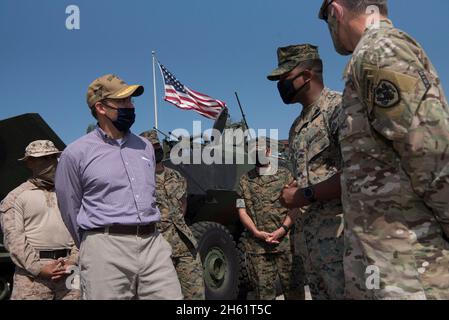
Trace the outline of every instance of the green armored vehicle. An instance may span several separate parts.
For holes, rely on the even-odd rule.
[[[164,165],[180,172],[186,179],[188,183],[188,204],[186,220],[198,241],[198,250],[203,264],[206,287],[206,300],[225,300],[246,299],[248,292],[252,290],[252,286],[248,278],[245,250],[243,240],[244,227],[240,222],[236,205],[238,184],[241,176],[254,168],[254,161],[249,161],[246,141],[237,142],[231,139],[224,140],[227,133],[224,129],[228,115],[226,108],[215,122],[214,128],[221,132],[222,142],[222,163],[226,163],[224,158],[233,159],[233,164],[209,164],[204,163],[192,164],[192,155],[186,157],[188,164],[174,164],[172,159],[165,160]],[[168,146],[168,142],[164,139],[165,151],[174,150],[172,145]],[[211,142],[200,146],[202,152],[210,146]],[[244,159],[243,163],[235,160],[240,157]],[[285,162],[280,161],[279,165],[286,166]],[[227,129],[239,129],[233,127]],[[191,154],[195,153],[191,149]]]
[[[38,114],[26,114],[0,121],[0,202],[12,190],[27,180],[31,173],[27,168],[16,160],[23,157],[24,151],[27,145],[31,142],[35,140],[47,139],[53,141],[58,149],[62,150],[66,147],[63,142]],[[11,289],[12,277],[14,270],[14,266],[9,257],[9,255],[3,244],[3,236],[0,230],[0,300],[8,298]]]

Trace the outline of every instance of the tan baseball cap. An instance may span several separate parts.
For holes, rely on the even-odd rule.
[[[32,142],[26,147],[25,154],[23,158],[19,159],[19,161],[24,161],[30,157],[34,157],[35,158],[47,156],[52,155],[61,154],[61,150],[60,152],[55,146],[53,142],[48,140],[37,140]]]
[[[117,76],[113,74],[107,74],[95,80],[89,85],[87,93],[87,104],[91,109],[96,103],[105,99],[122,99],[127,98],[131,96],[136,97],[142,95],[144,92],[144,87],[140,85],[128,85],[121,79]]]

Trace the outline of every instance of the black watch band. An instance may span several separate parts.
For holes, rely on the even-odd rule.
[[[281,227],[287,232],[285,233],[289,233],[290,229],[289,227],[284,224],[283,223]]]

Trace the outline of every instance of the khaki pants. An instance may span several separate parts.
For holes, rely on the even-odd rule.
[[[158,300],[179,300],[183,298],[179,281],[171,259],[172,250],[167,241],[157,232],[148,236],[122,235],[86,232],[83,237],[80,250],[80,265],[81,287],[84,300],[122,300],[135,299]]]
[[[56,282],[49,280],[31,277],[28,272],[17,267],[14,276],[13,291],[11,296],[11,300],[79,300],[81,295],[80,290],[71,290],[66,287],[66,277]]]

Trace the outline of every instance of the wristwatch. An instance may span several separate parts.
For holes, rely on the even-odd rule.
[[[286,231],[287,235],[288,234],[290,230],[290,228],[284,224],[283,223],[281,227]]]
[[[315,197],[315,193],[313,189],[314,188],[310,186],[303,189],[303,193],[304,197],[308,202],[313,203],[317,201]]]

